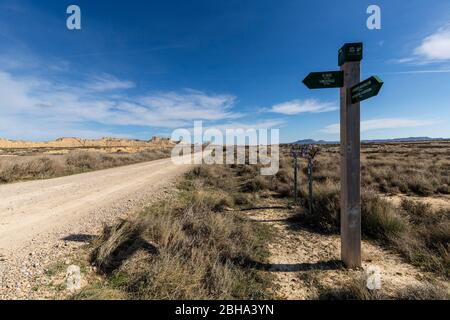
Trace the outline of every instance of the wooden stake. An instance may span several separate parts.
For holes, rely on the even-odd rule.
[[[340,114],[341,118],[340,123],[341,147],[341,253],[341,257],[346,266],[350,268],[361,267],[361,210],[360,187],[361,180],[360,173],[360,102],[352,104],[349,89],[356,85],[360,82],[360,61],[352,61],[342,64],[341,69],[344,73],[344,87],[340,89]]]
[[[312,159],[308,159],[308,170],[309,196],[309,212],[311,216],[313,213],[313,174],[312,169],[313,171],[313,166]]]
[[[294,199],[296,205],[298,202],[298,158],[296,155],[294,158]]]

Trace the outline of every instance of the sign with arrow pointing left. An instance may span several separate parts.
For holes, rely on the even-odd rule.
[[[343,87],[344,83],[344,75],[343,71],[331,71],[327,72],[313,72],[308,75],[302,82],[310,89],[338,88]]]

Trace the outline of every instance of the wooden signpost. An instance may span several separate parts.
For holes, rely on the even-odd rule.
[[[341,257],[346,266],[350,268],[361,267],[361,209],[360,186],[361,182],[360,165],[360,102],[369,98],[377,95],[382,87],[383,83],[378,77],[372,77],[360,83],[360,62],[363,57],[363,43],[346,43],[339,51],[338,58],[338,62],[343,79],[340,89],[340,107],[341,163],[341,211],[340,215],[341,219]],[[304,81],[305,84],[311,82],[311,73]],[[320,88],[331,88],[332,86],[321,86]],[[341,84],[337,80],[335,84]],[[312,86],[307,85],[309,89]]]

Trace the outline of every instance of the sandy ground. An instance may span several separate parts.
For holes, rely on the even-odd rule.
[[[427,197],[423,197],[404,195],[395,195],[391,196],[385,196],[386,200],[387,199],[393,203],[398,207],[401,203],[403,199],[412,200],[417,202],[421,202],[425,204],[429,205],[435,210],[441,210],[450,209],[450,196],[448,195],[443,195]]]
[[[384,296],[395,298],[396,292],[411,286],[420,286],[435,277],[428,273],[424,273],[406,263],[397,255],[366,241],[362,242],[363,258],[363,270],[348,270],[342,267],[340,261],[340,237],[336,235],[327,235],[313,232],[289,220],[293,213],[291,209],[264,209],[248,211],[249,218],[257,222],[269,224],[275,229],[275,239],[269,246],[270,254],[268,270],[275,278],[275,284],[274,293],[282,299],[295,300],[303,300],[318,299],[321,288],[331,288],[335,289],[343,286],[353,279],[357,279],[364,275],[364,271],[371,267],[379,268],[381,275],[382,291]],[[443,283],[447,288],[449,283]]]
[[[189,165],[176,165],[169,159],[155,161],[54,179],[11,184],[0,186],[0,299],[46,298],[33,295],[34,280],[45,272],[47,266],[58,259],[62,259],[75,250],[99,231],[104,223],[109,223],[171,193],[171,187],[176,178],[188,170]]]

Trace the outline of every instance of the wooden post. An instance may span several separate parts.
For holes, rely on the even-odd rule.
[[[298,201],[298,158],[295,154],[294,159],[294,199],[296,205]]]
[[[309,212],[312,216],[313,212],[313,174],[312,169],[313,171],[313,166],[312,159],[308,159],[308,165],[309,191]]]
[[[344,74],[344,87],[340,89],[340,112],[341,160],[341,257],[346,266],[350,268],[354,268],[361,267],[361,210],[360,187],[361,180],[360,173],[360,102],[352,104],[351,100],[350,89],[360,82],[360,61],[350,61],[345,63],[340,67]]]

